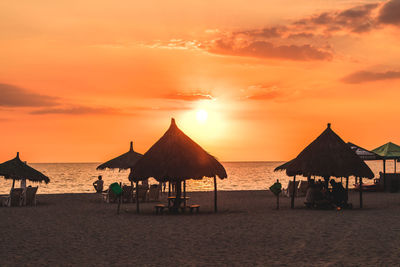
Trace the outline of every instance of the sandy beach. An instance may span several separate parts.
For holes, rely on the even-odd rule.
[[[400,254],[400,194],[380,193],[364,193],[365,209],[358,209],[358,193],[350,192],[350,200],[356,207],[352,210],[344,210],[340,211],[308,210],[302,207],[303,198],[296,198],[296,210],[290,210],[288,198],[281,198],[281,210],[275,210],[275,198],[267,191],[235,191],[231,192],[219,192],[219,214],[213,214],[213,192],[189,193],[191,203],[201,204],[200,214],[173,215],[167,214],[156,216],[154,212],[154,203],[145,203],[141,204],[142,214],[135,214],[135,204],[123,204],[120,216],[116,215],[116,204],[107,204],[102,202],[99,195],[87,194],[39,195],[37,207],[0,208],[1,247],[0,254],[0,266],[48,265],[57,266],[98,266],[121,265],[158,266],[170,265],[175,266],[210,266],[223,265],[246,266],[254,265],[263,266],[398,266]]]

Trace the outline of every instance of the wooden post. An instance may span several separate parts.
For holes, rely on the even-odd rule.
[[[383,172],[384,170],[383,175],[383,179],[384,191],[386,191],[386,159],[383,159]]]
[[[363,204],[362,193],[363,189],[362,188],[362,177],[359,177],[360,183],[360,208],[363,208]]]
[[[181,204],[182,190],[182,181],[176,181],[175,184],[175,191],[176,193],[174,202],[173,206],[173,210],[174,212],[178,212]]]
[[[119,216],[121,202],[122,194],[122,192],[118,197],[118,204],[117,213]],[[122,183],[120,182],[119,184],[122,189]]]
[[[324,177],[325,187],[328,193],[329,189],[328,191],[329,187],[329,178],[331,177]]]
[[[171,195],[171,183],[172,182],[168,181],[168,197],[172,196]]]
[[[294,175],[293,180],[293,192],[291,198],[291,208],[294,209],[294,202],[296,190],[295,186],[296,182],[296,175]],[[289,191],[289,196],[290,194],[290,186],[288,189]]]
[[[136,181],[136,193],[135,197],[136,201],[136,211],[139,215],[140,210],[139,212],[139,192],[138,185],[138,181]]]
[[[279,210],[279,193],[275,196],[277,196],[277,210]]]
[[[214,207],[215,213],[218,211],[217,206],[217,183],[216,176],[214,176]]]
[[[12,189],[14,189],[15,182],[15,178],[14,180],[13,178]]]
[[[133,181],[131,181],[131,197],[130,201],[133,202]]]
[[[396,175],[396,161],[398,160],[394,159],[394,172]]]
[[[184,185],[184,205],[186,208],[186,180],[183,181]]]
[[[348,201],[348,187],[349,177],[346,177],[346,205]]]

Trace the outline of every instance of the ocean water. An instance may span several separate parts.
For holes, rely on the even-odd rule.
[[[52,181],[48,184],[40,183],[38,192],[42,194],[61,193],[81,193],[94,192],[92,184],[97,178],[98,175],[102,175],[105,183],[105,187],[114,182],[121,182],[126,184],[130,184],[128,179],[129,171],[108,170],[102,171],[97,171],[96,168],[100,163],[32,163],[31,166],[47,175]],[[277,180],[278,178],[285,188],[290,178],[286,176],[285,172],[274,172],[273,169],[285,162],[222,162],[228,174],[228,178],[223,180],[217,179],[218,190],[265,190]],[[213,178],[206,178],[202,180],[187,180],[187,191],[210,191],[214,189]],[[12,180],[6,180],[0,177],[0,194],[8,194],[12,184]],[[382,161],[367,161],[367,163],[377,177],[382,168]],[[393,172],[393,162],[387,162],[387,172]],[[354,179],[350,179],[349,183],[350,187],[354,183]],[[34,186],[37,184],[27,181],[28,185]],[[150,184],[157,182],[153,179],[149,179]],[[19,187],[19,182],[16,180],[16,187]],[[301,177],[299,179],[307,179]],[[400,169],[400,164],[397,168]]]

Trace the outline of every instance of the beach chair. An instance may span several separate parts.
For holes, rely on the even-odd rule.
[[[23,204],[23,191],[25,191],[21,188],[12,188],[10,192],[10,194],[6,201],[6,206],[11,207],[18,206],[22,206]]]
[[[122,195],[122,202],[124,203],[133,202],[133,192],[132,188],[134,187],[131,186],[123,186],[122,189],[123,190]]]
[[[308,181],[301,180],[300,183],[299,187],[298,188],[297,195],[295,196],[299,197],[303,197],[306,196],[307,190],[309,185]]]
[[[36,195],[38,188],[39,187],[28,187],[25,189],[24,198],[24,205],[31,206],[36,206]]]
[[[296,181],[294,187],[293,185],[293,181],[289,181],[288,183],[288,187],[287,188],[282,190],[282,195],[287,197],[291,197],[295,191],[295,197],[297,192],[298,188],[297,190],[300,181]]]
[[[146,202],[148,198],[148,187],[146,186],[138,186],[138,199],[144,202]]]
[[[103,196],[103,200],[108,203],[113,203],[117,202],[118,198],[118,196],[110,189],[108,189],[107,192],[106,192],[102,194]]]
[[[149,201],[159,201],[160,190],[160,186],[158,185],[151,185],[149,190],[149,194],[148,195]]]

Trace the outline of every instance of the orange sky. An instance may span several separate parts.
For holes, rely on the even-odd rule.
[[[105,161],[128,150],[130,140],[134,141],[134,150],[143,153],[168,129],[171,117],[175,117],[180,128],[209,152],[222,160],[288,160],[295,156],[325,129],[327,122],[332,122],[332,127],[344,140],[353,142],[368,149],[372,149],[389,141],[400,143],[399,107],[400,93],[400,0],[379,1],[319,0],[227,1],[117,1],[31,1],[6,1],[0,1],[0,110],[1,140],[0,161],[9,160],[19,150],[22,159],[31,162],[60,162]],[[196,113],[201,108],[209,114],[205,122],[196,120]]]

